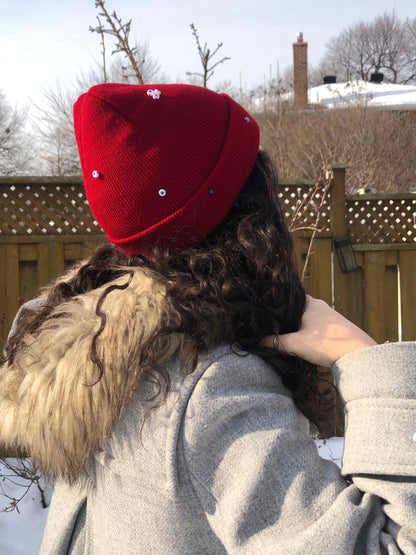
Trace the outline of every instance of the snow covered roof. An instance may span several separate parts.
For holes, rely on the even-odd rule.
[[[326,84],[308,89],[308,103],[311,105],[318,105],[322,107],[333,108],[341,108],[358,104],[364,104],[373,107],[396,110],[416,110],[416,85],[403,85],[383,83],[380,84],[359,80],[342,83],[336,83]]]

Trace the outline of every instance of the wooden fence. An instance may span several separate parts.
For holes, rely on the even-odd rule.
[[[345,165],[334,165],[333,180],[327,199],[320,209],[322,230],[313,242],[312,253],[304,286],[311,295],[322,298],[373,336],[378,342],[416,339],[416,194],[361,195],[345,198]],[[0,178],[0,339],[4,340],[19,305],[37,295],[40,289],[75,261],[88,256],[98,244],[107,241],[89,209],[80,177],[54,178]],[[300,201],[310,192],[313,183],[302,180],[284,180],[280,187],[280,196],[289,221]],[[358,270],[345,274],[341,272],[333,247],[333,238],[347,236],[351,238],[358,264]],[[299,231],[294,234],[298,266],[302,268],[310,240],[311,231]],[[305,225],[311,224],[316,214],[312,208],[304,213]]]

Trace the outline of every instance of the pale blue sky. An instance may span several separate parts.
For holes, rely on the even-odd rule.
[[[397,0],[393,3],[386,0],[352,0],[337,2],[326,0],[312,2],[305,0],[170,0],[107,0],[106,5],[111,11],[115,9],[124,22],[132,18],[132,36],[139,41],[149,41],[152,54],[156,57],[172,81],[185,80],[185,71],[199,71],[199,61],[189,24],[194,21],[202,40],[214,47],[218,41],[223,41],[222,56],[231,56],[232,60],[217,67],[212,83],[230,78],[235,86],[239,86],[241,72],[243,84],[249,88],[269,76],[270,66],[275,74],[277,62],[282,71],[292,60],[292,46],[298,31],[302,31],[308,44],[310,63],[317,62],[323,54],[326,41],[345,27],[360,20],[370,20],[380,13],[394,9],[400,17],[416,17],[416,2],[412,0]],[[31,99],[39,103],[41,88],[59,81],[62,85],[69,84],[81,69],[86,69],[100,58],[99,36],[88,31],[89,25],[95,25],[98,11],[93,0],[4,0],[0,0],[0,89],[5,92],[11,104],[25,104]],[[110,37],[107,37],[107,50],[110,51]]]

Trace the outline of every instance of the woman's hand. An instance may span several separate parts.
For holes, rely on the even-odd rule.
[[[377,344],[370,336],[354,324],[328,306],[324,301],[307,295],[307,302],[299,331],[278,336],[278,349],[288,354],[297,356],[315,364],[327,367],[331,367],[334,362],[343,356],[357,350]],[[267,336],[263,341],[263,346],[273,347],[273,336]]]

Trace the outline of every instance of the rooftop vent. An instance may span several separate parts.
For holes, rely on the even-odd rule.
[[[370,82],[375,83],[380,83],[382,82],[384,78],[384,74],[379,72],[374,72],[376,73],[372,73],[370,78]]]
[[[323,84],[332,84],[336,83],[336,76],[334,75],[327,75],[323,77]]]

